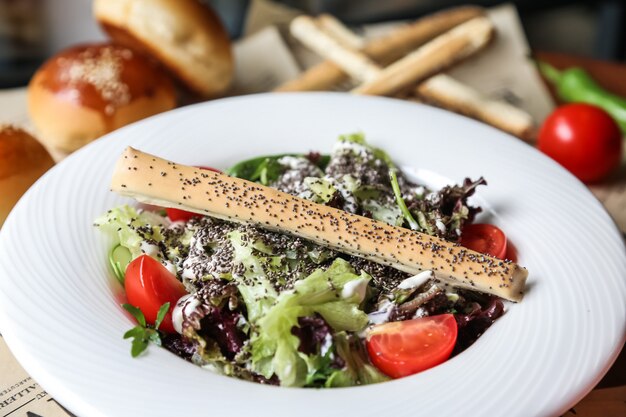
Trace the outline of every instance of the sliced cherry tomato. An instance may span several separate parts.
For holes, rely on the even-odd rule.
[[[165,208],[167,215],[172,222],[179,221],[186,222],[195,217],[202,217],[202,215],[195,213],[179,209],[173,208]]]
[[[195,213],[179,209],[173,208],[165,208],[167,215],[171,221],[181,221],[186,222],[195,217],[202,217],[202,215]],[[215,172],[221,173],[222,171],[211,167],[199,166],[198,168]]]
[[[496,226],[489,224],[472,224],[464,227],[462,233],[460,241],[461,245],[473,250],[484,254],[502,259],[506,258],[507,248],[507,239],[505,234]]]
[[[397,322],[392,322],[374,326],[369,332],[366,339],[367,347],[372,363],[385,374],[393,378],[399,378],[420,372],[433,367],[445,361],[450,357],[457,339],[457,322],[452,314],[438,315]]]
[[[169,333],[175,332],[172,322],[172,311],[179,299],[187,293],[183,284],[158,261],[147,255],[141,255],[129,264],[125,273],[125,288],[128,302],[142,311],[148,324],[154,324],[160,307],[165,303],[170,302],[170,308],[161,324],[159,329]]]
[[[600,180],[616,169],[620,163],[622,155],[622,135],[618,126],[609,114],[601,108],[587,104],[576,103],[559,107],[546,118],[540,130],[538,138],[538,148],[566,168],[583,182],[592,182]]]

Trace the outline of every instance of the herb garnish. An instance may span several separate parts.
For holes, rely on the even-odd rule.
[[[147,347],[150,342],[158,346],[162,345],[161,337],[158,329],[170,307],[170,303],[168,302],[160,306],[154,326],[147,325],[143,312],[138,308],[132,305],[126,303],[122,305],[137,321],[138,325],[126,332],[123,337],[124,339],[133,338],[131,349],[131,353],[132,357],[138,357]]]
[[[324,386],[324,384],[333,373],[337,371],[337,367],[333,366],[334,352],[334,345],[331,346],[321,358],[318,365],[314,372],[308,374],[306,378],[305,387],[320,387]]]
[[[401,190],[397,178],[396,169],[390,169],[389,172],[390,179],[393,191],[395,196],[396,202],[400,209],[405,219],[409,225],[412,230],[421,230],[420,226],[414,218],[408,209],[404,200],[402,196]]]

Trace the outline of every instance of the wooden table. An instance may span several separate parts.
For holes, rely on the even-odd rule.
[[[615,417],[626,417],[626,349],[622,349],[621,353],[607,374],[590,394],[569,412],[565,416],[586,417],[590,416]],[[626,65],[624,64],[602,61],[562,54],[546,52],[536,52],[535,57],[548,63],[560,69],[576,66],[581,67],[588,71],[595,80],[606,89],[612,92],[626,97]],[[626,234],[626,158],[623,158],[620,169],[610,178],[600,184],[590,186],[591,191],[601,200],[616,222],[621,231]],[[555,90],[550,87],[553,94]]]

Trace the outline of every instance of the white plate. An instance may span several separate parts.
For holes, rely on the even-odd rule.
[[[180,109],[122,129],[72,155],[43,178],[23,197],[0,233],[0,328],[13,352],[29,373],[60,402],[80,416],[314,416],[347,415],[378,416],[450,415],[523,416],[560,414],[584,396],[609,368],[624,342],[626,315],[626,256],[621,236],[599,202],[571,175],[534,149],[494,129],[451,113],[397,100],[325,93],[315,94],[262,95],[222,100]],[[527,295],[522,303],[508,306],[510,310],[470,349],[440,366],[412,377],[372,386],[330,390],[276,388],[244,382],[205,371],[153,346],[140,359],[132,359],[122,334],[134,324],[119,306],[119,289],[107,268],[108,241],[91,225],[96,216],[125,201],[107,190],[115,160],[127,144],[182,163],[225,167],[238,160],[255,155],[290,151],[329,150],[339,133],[364,131],[371,143],[384,147],[399,164],[419,168],[418,176],[434,171],[454,181],[484,175],[490,186],[480,188],[479,195],[494,222],[503,228],[519,251],[519,262],[530,270]]]

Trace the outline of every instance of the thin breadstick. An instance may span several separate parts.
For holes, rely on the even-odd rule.
[[[303,15],[295,18],[290,25],[290,31],[292,35],[305,44],[316,53],[327,57],[348,72],[351,77],[364,81],[376,78],[380,72],[379,67],[372,61],[363,54],[351,50],[345,47],[321,30],[316,23],[311,17]]]
[[[479,253],[439,238],[346,212],[329,206],[317,204],[277,190],[221,173],[201,170],[162,159],[128,147],[118,161],[111,184],[111,190],[142,202],[186,210],[230,221],[241,222],[307,239],[316,243],[413,274],[426,270],[432,271],[437,279],[458,287],[481,291],[514,301],[521,301],[528,274],[527,270],[516,264]]]
[[[526,112],[507,103],[486,98],[478,92],[447,75],[440,74],[430,78],[418,85],[416,89],[417,94],[428,101],[445,108],[485,122],[493,126],[510,133],[529,142],[533,135],[534,125],[532,117]]]
[[[342,45],[352,50],[361,50],[365,47],[366,43],[362,37],[358,36],[349,29],[335,17],[329,14],[323,14],[317,17],[316,21],[322,30]]]
[[[534,136],[534,125],[532,117],[526,112],[507,103],[486,98],[477,91],[445,74],[440,74],[426,80],[419,84],[415,91],[423,99],[447,109],[480,120],[528,141]],[[335,26],[344,32],[351,33],[341,22],[335,20]],[[347,68],[343,68],[345,72],[350,72]],[[321,30],[325,30],[324,26],[320,25]],[[333,36],[327,30],[328,35]]]
[[[395,30],[388,35],[371,41],[364,47],[363,52],[381,65],[385,66],[403,56],[408,52],[438,36],[456,26],[478,16],[484,15],[484,9],[472,6],[465,6],[442,11],[435,14],[426,16],[412,23]],[[348,77],[344,71],[331,61],[327,60],[304,72],[299,78],[285,83],[273,91],[304,91],[327,90],[331,89],[337,84],[346,81]]]
[[[477,52],[486,46],[494,34],[494,26],[487,17],[478,17],[456,27],[431,41],[387,67],[374,79],[370,79],[351,91],[356,94],[377,95],[389,95],[426,78]]]

